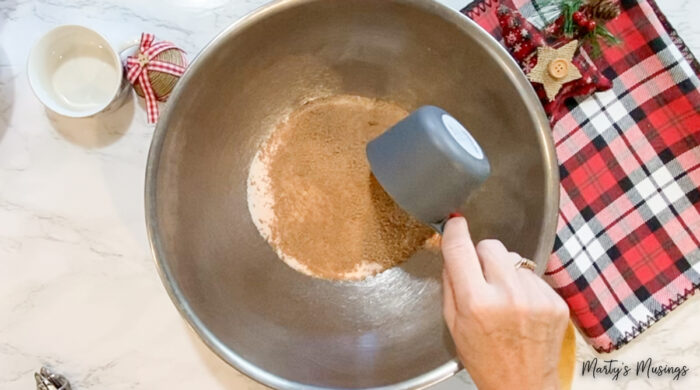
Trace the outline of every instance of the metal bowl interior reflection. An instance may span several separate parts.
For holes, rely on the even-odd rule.
[[[204,49],[181,80],[156,128],[148,162],[146,178],[146,215],[150,241],[162,280],[177,308],[205,343],[225,361],[258,381],[278,388],[364,388],[396,385],[395,389],[421,387],[449,377],[459,369],[452,342],[441,317],[441,261],[438,254],[422,250],[400,266],[360,282],[332,282],[301,275],[281,261],[252,224],[246,202],[246,180],[252,157],[273,126],[293,109],[309,99],[336,94],[354,94],[391,100],[410,110],[426,104],[441,106],[466,125],[490,157],[493,174],[465,206],[475,239],[496,238],[538,263],[540,272],[553,245],[558,197],[558,179],[548,125],[537,98],[519,69],[497,42],[463,15],[431,1],[405,0],[282,0],[263,8],[223,32]]]

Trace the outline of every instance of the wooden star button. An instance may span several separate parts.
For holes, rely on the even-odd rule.
[[[574,40],[557,49],[545,46],[538,47],[537,52],[537,65],[528,73],[528,78],[533,82],[539,83],[543,84],[548,100],[552,102],[562,86],[568,82],[581,78],[582,76],[578,68],[571,62],[578,45],[578,41]]]

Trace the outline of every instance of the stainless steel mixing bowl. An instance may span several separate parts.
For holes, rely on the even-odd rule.
[[[370,387],[417,388],[451,377],[459,368],[452,342],[441,318],[441,261],[438,254],[422,251],[400,266],[362,282],[332,282],[304,276],[284,264],[261,236],[249,217],[246,196],[246,179],[253,154],[276,122],[307,99],[341,93],[389,99],[411,110],[426,104],[441,106],[467,126],[484,148],[492,163],[493,174],[470,201],[467,210],[475,239],[494,237],[538,263],[540,274],[553,244],[558,198],[558,176],[547,120],[526,78],[499,44],[467,18],[435,2],[414,0],[282,0],[263,8],[224,31],[204,49],[180,81],[155,131],[146,174],[146,214],[150,241],[162,280],[177,308],[206,344],[224,360],[258,381],[278,388],[365,388]]]

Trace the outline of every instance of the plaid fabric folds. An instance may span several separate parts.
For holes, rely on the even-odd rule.
[[[567,300],[577,326],[598,351],[608,352],[624,345],[680,304],[700,286],[700,93],[699,66],[652,0],[621,0],[622,14],[606,26],[623,41],[620,45],[606,48],[596,64],[613,83],[612,89],[586,98],[568,99],[552,126],[561,179],[561,202],[555,247],[546,272],[547,281]],[[505,2],[517,10],[540,28],[557,16],[555,11],[538,8],[527,0],[478,0],[462,11],[497,38],[501,39],[496,13],[499,4]]]

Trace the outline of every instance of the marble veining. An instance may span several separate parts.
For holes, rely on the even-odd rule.
[[[26,60],[31,46],[45,32],[59,24],[80,24],[99,30],[116,49],[138,38],[142,31],[154,32],[159,39],[171,40],[187,51],[190,59],[220,31],[267,0],[98,0],[0,0],[0,389],[34,389],[33,371],[46,364],[70,378],[75,389],[259,389],[264,388],[223,363],[200,342],[179,316],[160,283],[150,255],[144,223],[143,186],[146,158],[153,130],[146,123],[142,100],[134,98],[114,113],[83,120],[66,119],[46,111],[31,93],[26,74]],[[648,357],[671,364],[689,365],[690,374],[678,382],[665,378],[626,378],[618,380],[581,378],[578,371],[574,389],[652,389],[687,390],[700,388],[700,332],[700,298],[695,297],[619,352],[602,356],[631,363]],[[659,0],[659,4],[691,49],[700,53],[700,27],[692,16],[700,14],[700,2],[692,0]],[[468,376],[462,374],[433,388],[439,390],[472,389]],[[586,344],[579,340],[578,362],[597,356]],[[470,0],[440,0],[454,8],[461,8]]]

